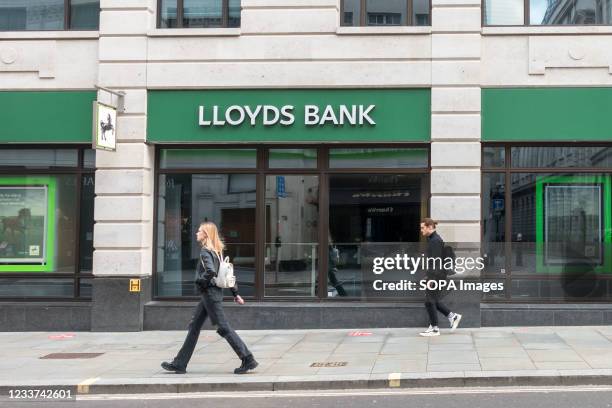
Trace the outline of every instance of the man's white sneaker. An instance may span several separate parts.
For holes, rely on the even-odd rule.
[[[454,331],[459,325],[462,315],[455,313],[455,314],[451,320],[450,318],[451,330],[452,331]]]
[[[440,335],[439,329],[437,328],[435,328],[430,325],[429,328],[424,331],[419,333],[420,335],[425,337],[438,336]]]

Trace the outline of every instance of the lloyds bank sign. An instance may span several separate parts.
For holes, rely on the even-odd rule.
[[[245,90],[227,89],[208,90],[148,90],[147,141],[153,143],[165,143],[304,142],[426,142],[430,140],[431,97],[429,89],[249,89]]]
[[[225,109],[217,105],[212,106],[209,112],[206,106],[201,105],[198,109],[198,122],[200,126],[240,126],[246,123],[252,127],[261,124],[265,126],[273,126],[277,125],[286,126],[294,125],[296,121],[295,106],[291,105],[284,105],[280,107],[272,105],[232,105]],[[368,125],[373,126],[377,124],[371,117],[376,105],[340,105],[336,107],[331,105],[320,107],[316,105],[304,105],[303,110],[303,125],[310,126],[319,126],[332,125],[336,126],[353,125]]]

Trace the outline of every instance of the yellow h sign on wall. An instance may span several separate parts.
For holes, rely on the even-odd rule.
[[[129,287],[129,291],[132,292],[139,292],[141,291],[140,286],[141,280],[139,279],[130,279]]]

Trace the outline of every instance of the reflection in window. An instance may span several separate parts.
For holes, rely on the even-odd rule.
[[[418,26],[425,26],[430,25],[429,17],[430,9],[430,0],[413,0],[413,25]]]
[[[97,30],[99,26],[99,0],[70,0],[68,4],[70,9],[65,9],[65,0],[0,0],[0,31],[65,30],[63,29]],[[69,26],[65,26],[66,20],[69,20]]]
[[[504,246],[505,238],[505,218],[506,211],[505,194],[505,174],[501,173],[484,173],[483,178],[482,205],[482,220],[483,242],[486,264],[485,272],[492,275],[502,275],[506,273]]]
[[[308,176],[293,175],[289,176],[267,176],[265,195],[266,210],[265,283],[265,296],[299,296],[314,297],[316,293],[316,281],[318,270],[318,229],[319,181],[318,176]]]
[[[317,168],[317,149],[269,149],[269,168],[273,169],[280,168]]]
[[[394,26],[417,25],[429,25],[430,4],[430,0],[368,0],[364,1],[365,9],[362,8],[362,1],[358,0],[342,0],[342,9],[341,24],[344,26],[358,26],[362,25],[371,26]],[[408,14],[409,9],[412,9],[412,14]]]
[[[393,1],[383,0],[366,0],[366,7],[367,17],[366,24],[372,26],[404,25],[406,24],[406,17],[407,7],[406,0],[397,0]]]
[[[483,167],[488,168],[501,168],[505,167],[505,147],[483,147]]]
[[[208,28],[231,27],[240,27],[241,4],[240,0],[182,0],[182,12],[180,16],[179,0],[161,0],[161,11],[159,19],[159,28]]]
[[[565,147],[512,147],[511,152],[512,168],[565,168],[572,167],[612,168],[612,147],[590,147],[569,146]]]
[[[612,20],[612,1],[608,0],[530,0],[530,25],[579,25],[610,24]]]
[[[100,9],[99,0],[71,0],[70,23],[70,29],[89,30],[97,30],[99,26],[99,15]]]
[[[194,284],[196,264],[199,258],[200,245],[195,238],[195,234],[201,222],[210,221],[217,223],[226,246],[225,255],[229,256],[234,266],[241,295],[250,296],[254,294],[255,258],[255,219],[256,179],[255,175],[219,174],[177,174],[175,175],[161,175],[159,179],[158,192],[157,279],[157,295],[162,297],[175,296],[193,296],[198,295]]]
[[[16,166],[28,168],[68,167],[78,167],[78,151],[75,149],[0,149],[0,166]]]
[[[368,285],[362,282],[362,266],[368,262],[369,254],[388,250],[392,244],[411,245],[420,241],[419,230],[420,220],[427,215],[426,205],[429,179],[426,175],[370,174],[360,174],[342,175],[338,174],[329,176],[329,237],[330,247],[328,253],[328,294],[332,296],[362,296],[368,289]]]
[[[184,14],[183,27],[221,27],[223,21],[222,4],[222,0],[184,0]]]
[[[177,0],[161,0],[160,11],[160,28],[174,28],[178,27],[177,12]]]
[[[485,0],[484,5],[484,13],[485,25],[524,25],[524,0]]]
[[[165,149],[161,151],[160,160],[160,168],[165,169],[178,169],[182,168],[193,169],[202,168],[206,169],[215,168],[255,168],[257,156],[256,149]]]
[[[94,218],[95,179],[94,173],[82,175],[82,187],[81,196],[79,244],[80,258],[80,273],[92,273],[93,267],[93,240]]]
[[[415,148],[411,149],[401,148],[366,148],[362,149],[329,149],[330,168],[340,169],[343,168],[426,168],[428,165],[428,150],[424,148]]]

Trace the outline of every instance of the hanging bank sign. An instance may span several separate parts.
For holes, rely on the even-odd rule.
[[[267,90],[148,90],[147,142],[157,143],[281,142],[390,142],[401,141],[426,142],[430,140],[430,89],[275,89]]]
[[[284,105],[280,107],[272,105],[263,105],[249,106],[233,105],[225,109],[216,105],[211,108],[211,118],[207,119],[208,112],[206,106],[199,106],[198,122],[200,126],[241,126],[245,121],[251,126],[256,126],[259,122],[265,126],[273,126],[277,125],[288,126],[294,125],[296,118],[294,105]],[[307,126],[322,126],[327,125],[342,126],[346,125],[359,126],[368,125],[373,126],[377,124],[370,116],[377,105],[341,105],[337,107],[326,105],[322,108],[316,105],[304,105],[303,124]]]

